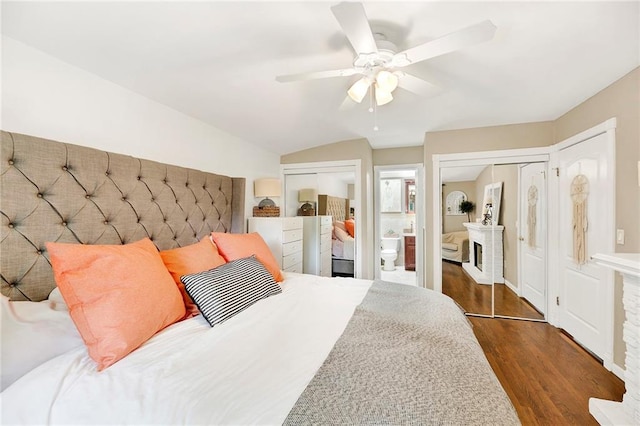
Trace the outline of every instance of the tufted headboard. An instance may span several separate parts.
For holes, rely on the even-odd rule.
[[[0,181],[0,213],[2,217],[0,248],[1,293],[15,300],[44,300],[55,286],[52,270],[44,244],[50,241],[89,244],[126,244],[148,236],[160,250],[174,248],[192,244],[211,232],[244,232],[244,207],[245,179],[228,177],[74,145],[3,131],[1,136]]]
[[[349,200],[344,198],[337,197],[319,194],[318,197],[318,215],[329,215],[333,217],[333,220],[338,220],[342,221],[349,218]]]

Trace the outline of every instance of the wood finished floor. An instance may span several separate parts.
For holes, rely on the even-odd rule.
[[[474,327],[474,332],[490,364],[517,411],[523,425],[598,425],[595,419],[589,414],[588,401],[591,397],[620,401],[624,392],[624,383],[601,365],[598,361],[560,330],[546,323],[506,319],[469,317]],[[450,282],[461,275],[455,271],[455,265],[443,263],[443,288],[458,285]],[[484,300],[485,294],[461,295],[461,300],[453,299],[462,305]],[[531,308],[524,302],[526,306],[521,309]],[[461,292],[453,292],[454,297]],[[516,297],[511,302],[520,300]]]
[[[476,283],[464,270],[459,264],[443,261],[442,265],[443,283],[443,293],[453,298],[468,313],[491,315],[491,286]],[[545,318],[540,313],[518,296],[504,284],[495,284],[495,315],[540,319]]]

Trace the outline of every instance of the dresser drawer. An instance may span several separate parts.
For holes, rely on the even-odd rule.
[[[284,231],[289,230],[296,229],[300,229],[304,226],[303,225],[302,217],[283,217],[282,219],[281,217],[282,223],[282,228]]]
[[[323,246],[330,248],[331,244],[331,234],[322,234],[320,237],[320,244],[321,248]],[[323,251],[323,249],[320,250]]]
[[[329,234],[331,233],[331,229],[332,225],[330,224],[326,225],[322,225],[320,228],[320,233],[323,234]]]
[[[282,249],[282,254],[283,256],[287,256],[293,254],[297,252],[301,252],[303,247],[303,241],[301,240],[296,240],[298,241],[293,241],[286,243],[283,244]]]
[[[291,229],[293,230],[289,230],[283,231],[283,234],[282,239],[283,243],[288,243],[294,241],[302,240],[303,233],[303,229]]]
[[[332,223],[332,216],[321,216],[320,219],[320,225],[322,226],[329,225],[329,227]]]
[[[298,263],[298,264],[293,265],[283,270],[286,272],[292,272],[299,273],[303,273],[303,265],[302,263]]]
[[[303,255],[302,252],[298,252],[285,256],[283,256],[282,261],[282,268],[286,270],[288,268],[296,264],[297,263],[302,263],[303,259]]]
[[[321,276],[330,277],[332,276],[332,267],[331,256],[324,256],[321,263],[320,274]]]

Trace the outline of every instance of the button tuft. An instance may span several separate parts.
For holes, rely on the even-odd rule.
[[[14,165],[14,161],[13,160],[9,160],[8,163],[10,165]]]
[[[13,223],[9,223],[8,226],[10,228],[14,228],[14,224]]]

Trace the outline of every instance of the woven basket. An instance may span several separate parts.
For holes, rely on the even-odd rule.
[[[260,208],[256,206],[257,207],[253,207],[253,217],[279,217],[280,215],[280,209],[278,206],[272,207],[266,207]]]

